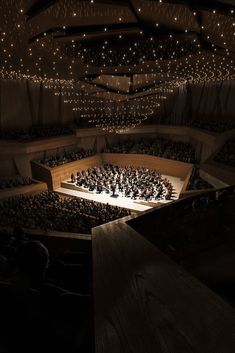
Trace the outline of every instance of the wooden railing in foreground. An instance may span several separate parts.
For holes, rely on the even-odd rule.
[[[235,353],[235,310],[202,284],[166,256],[125,223],[114,222],[93,229],[92,247],[93,251],[93,263],[96,353],[154,353]]]

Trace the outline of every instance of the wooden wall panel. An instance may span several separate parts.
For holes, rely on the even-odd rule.
[[[171,126],[163,126],[153,125],[151,126],[143,126],[136,128],[125,134],[110,134],[106,135],[101,129],[82,129],[76,130],[76,135],[71,135],[56,137],[25,143],[19,143],[11,141],[0,141],[0,161],[7,158],[13,162],[16,156],[28,154],[30,160],[41,159],[52,154],[56,154],[56,151],[63,152],[63,149],[82,148],[92,148],[96,140],[98,154],[106,144],[111,145],[130,138],[137,139],[142,137],[157,138],[157,136],[164,136],[175,140],[179,140],[185,137],[192,142],[197,150],[201,155],[201,161],[203,162],[209,158],[226,139],[234,135],[234,132],[229,132],[219,135],[211,134],[198,130],[187,127]],[[2,175],[9,175],[9,171],[2,173]],[[11,169],[15,168],[12,164]]]
[[[125,136],[132,135],[137,138],[140,137],[137,135],[152,135],[153,138],[155,134],[165,135],[179,137],[180,137],[181,141],[186,135],[189,139],[187,140],[194,139],[199,142],[208,144],[213,145],[216,138],[217,138],[217,134],[215,134],[200,130],[192,128],[185,126],[160,125],[145,125],[147,126],[143,126],[137,127],[126,133],[123,133],[119,135],[121,136]]]
[[[36,193],[40,192],[45,191],[48,189],[46,183],[42,183],[40,182],[35,184],[19,187],[3,190],[0,191],[0,199],[8,198],[13,197],[17,195],[21,195],[26,194]]]
[[[53,186],[51,173],[50,168],[48,168],[45,166],[41,165],[38,163],[31,161],[32,175],[34,179],[39,180],[46,183],[48,187],[48,189],[52,190]]]
[[[31,162],[33,176],[39,180],[43,181],[47,183],[50,190],[54,190],[60,187],[62,181],[69,179],[72,173],[79,171],[88,169],[90,167],[102,164],[101,155],[97,155],[93,156],[69,163],[53,168],[49,168],[35,162]]]
[[[206,172],[206,171],[202,169],[201,168],[200,173],[201,178],[205,180],[215,188],[222,188],[228,186],[228,184],[220,180],[216,177]]]
[[[203,172],[205,172],[213,177],[214,177],[217,179],[219,179],[219,181],[224,183],[223,185],[227,186],[230,185],[235,185],[235,174],[234,170],[229,170],[227,166],[226,168],[224,165],[214,162],[214,164],[202,164],[201,167]]]
[[[0,158],[0,178],[7,178],[12,177],[17,175],[18,173],[14,159],[10,155],[7,159],[7,157],[3,158]]]
[[[62,181],[63,181],[70,178],[72,172],[73,173],[79,171],[88,169],[90,167],[103,164],[100,155],[95,155],[97,156],[92,156],[81,160],[70,163],[51,169],[53,188],[54,189],[60,187]]]
[[[58,148],[60,148],[68,146],[75,146],[78,142],[76,137],[73,135],[67,135],[65,136],[55,137],[36,141],[25,144],[24,145],[26,153],[32,153],[42,151],[46,151]]]
[[[181,192],[181,193],[186,191],[187,187],[189,183],[190,178],[192,174],[193,168],[193,164],[192,166],[188,172],[187,176],[185,177],[183,186]]]
[[[190,142],[194,147],[196,151],[197,155],[202,162],[206,160],[215,150],[221,138],[226,140],[227,133],[221,134],[212,133],[205,131],[188,127],[189,126],[150,125],[140,126],[123,133],[119,134],[110,134],[106,136],[110,145],[115,144],[121,141],[125,141],[129,139],[152,138],[157,138],[161,137],[169,139],[173,141],[179,141]],[[79,129],[75,132],[77,136],[97,136],[101,137],[104,133],[99,129],[93,129]]]
[[[144,167],[157,170],[162,174],[165,174],[171,176],[178,177],[184,180],[192,170],[192,164],[185,163],[153,156],[136,154],[102,154],[102,159],[103,163],[108,163],[115,164],[121,166],[126,166],[131,165],[137,167]]]
[[[62,181],[70,178],[71,174],[79,171],[88,169],[90,167],[107,163],[114,164],[121,166],[126,166],[131,165],[137,167],[144,167],[157,170],[162,174],[177,177],[184,181],[189,179],[193,166],[190,164],[147,155],[127,154],[102,154],[93,156],[53,168],[50,168],[31,161],[32,169],[32,173],[33,177],[47,183],[49,189],[54,190],[60,187]]]
[[[71,146],[77,146],[78,140],[75,135],[67,135],[65,136],[61,136],[38,140],[26,143],[20,143],[13,141],[8,141],[0,140],[0,155],[13,155],[11,156],[22,154],[29,154],[52,150],[55,149]]]

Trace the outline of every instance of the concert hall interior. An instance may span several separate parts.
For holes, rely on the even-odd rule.
[[[0,314],[0,352],[50,353],[235,353],[235,66],[235,0],[0,0]]]

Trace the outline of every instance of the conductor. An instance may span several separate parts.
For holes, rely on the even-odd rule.
[[[115,197],[116,185],[115,183],[112,183],[111,187],[112,195],[110,196]]]

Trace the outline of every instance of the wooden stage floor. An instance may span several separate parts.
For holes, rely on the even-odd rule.
[[[172,201],[163,200],[154,202],[153,201],[149,202],[142,200],[134,200],[130,198],[120,195],[117,197],[112,197],[108,194],[98,194],[88,191],[83,190],[75,185],[70,183],[68,180],[61,183],[61,187],[55,190],[57,192],[64,195],[79,197],[85,199],[103,203],[107,203],[111,205],[125,208],[129,209],[133,211],[140,212],[148,210],[156,206],[167,203]],[[179,178],[174,177],[165,175],[162,176],[165,177],[171,182],[174,187],[174,191],[175,191],[174,195],[173,200],[177,200],[180,194],[183,187],[184,181]]]

